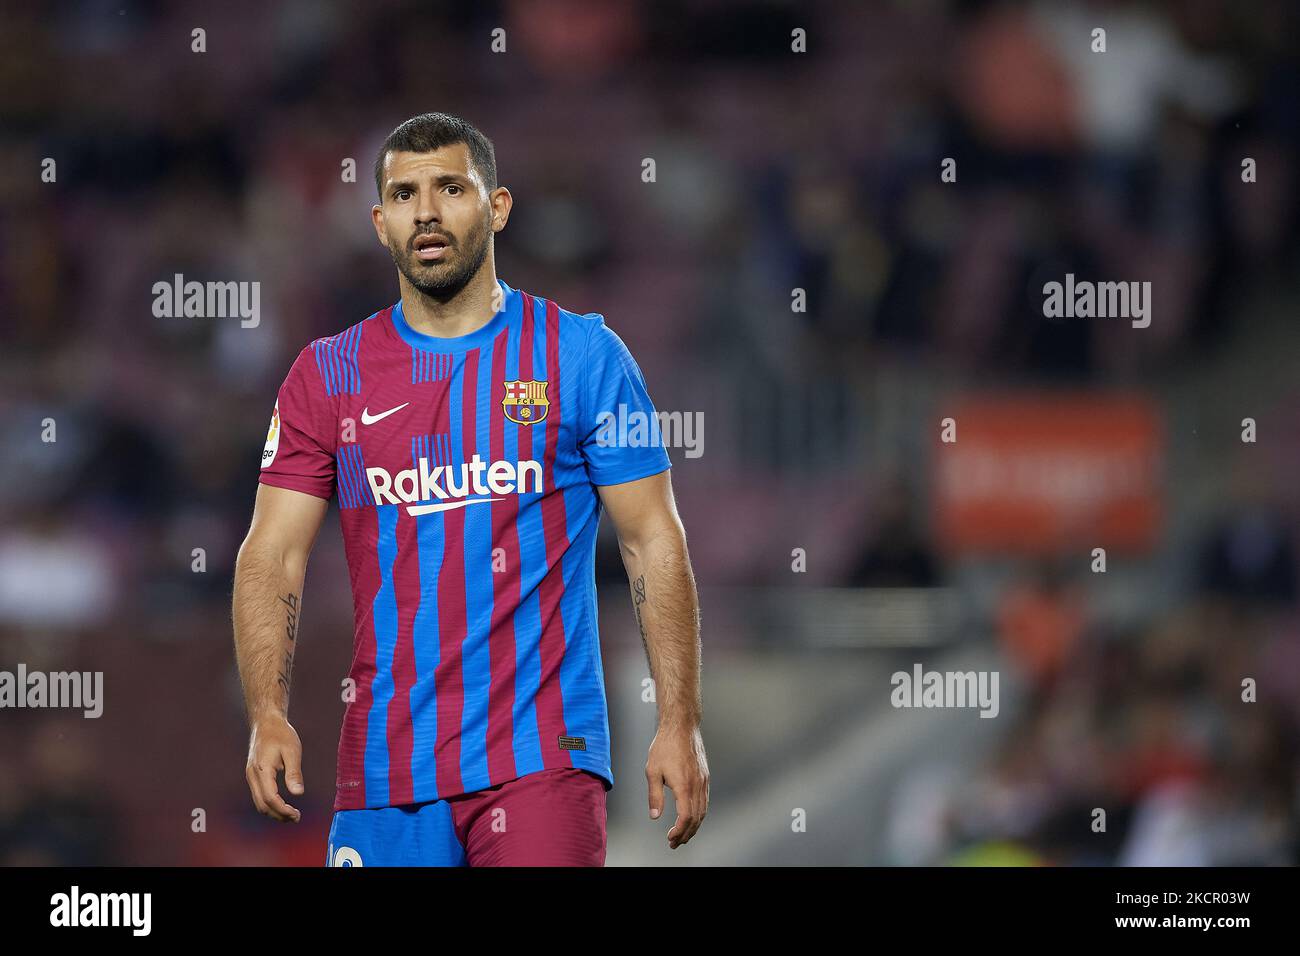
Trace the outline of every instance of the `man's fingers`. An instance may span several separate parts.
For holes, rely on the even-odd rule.
[[[268,811],[260,792],[260,785],[253,770],[251,763],[246,769],[246,779],[249,789],[251,798],[257,811],[261,814],[266,815]]]
[[[690,828],[693,815],[692,807],[693,803],[691,792],[689,788],[679,785],[674,788],[670,783],[668,788],[672,789],[677,812],[675,823],[668,832],[668,838],[670,849],[680,845]]]
[[[267,759],[256,762],[252,768],[257,790],[265,807],[264,813],[281,822],[300,820],[299,812],[284,801],[279,792],[276,775],[282,764],[277,751],[273,760]]]
[[[301,769],[301,753],[295,750],[284,753],[285,773],[285,782],[290,793],[300,795],[305,792],[305,786]]]
[[[263,781],[263,794],[272,817],[281,822],[291,821],[296,822],[301,818],[298,810],[287,803],[279,793],[275,772],[271,771],[270,779]]]
[[[276,792],[274,781],[274,771],[270,771],[272,776],[268,786],[267,774],[268,769],[265,763],[255,762],[249,765],[250,785],[260,812],[275,819],[279,819],[279,813],[274,805],[272,797]]]
[[[676,848],[682,842],[681,838],[684,834],[687,828],[688,817],[683,813],[679,812],[676,818],[674,825],[668,831],[668,840],[670,848]]]
[[[673,790],[678,812],[674,826],[668,832],[670,848],[675,848],[688,842],[698,830],[707,811],[707,800],[704,781],[696,781],[691,788],[681,787],[682,794],[679,799],[677,788]]]
[[[694,813],[693,825],[684,842],[689,841],[699,829],[707,813],[708,807],[708,779],[703,779],[698,782],[695,797],[693,801]]]
[[[657,819],[662,815],[664,806],[663,780],[662,775],[647,768],[646,772],[648,789],[649,813],[651,819]]]
[[[700,810],[693,816],[689,830],[682,842],[689,842],[695,835],[702,824],[705,812]]]
[[[272,816],[280,822],[286,822],[290,821],[297,822],[301,818],[298,810],[287,803],[280,795],[277,789],[272,791],[271,799],[267,802],[273,811]]]

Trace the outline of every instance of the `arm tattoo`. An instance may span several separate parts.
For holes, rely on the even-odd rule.
[[[643,574],[632,581],[634,613],[648,661],[650,656],[646,636],[646,631],[642,613],[642,605],[646,602],[645,580]]]
[[[287,607],[285,633],[287,640],[287,645],[284,655],[283,665],[277,677],[277,684],[283,688],[287,702],[290,685],[300,602],[297,595],[290,593],[279,598]]]

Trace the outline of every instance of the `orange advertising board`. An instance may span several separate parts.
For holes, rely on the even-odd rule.
[[[1084,547],[1139,554],[1154,546],[1162,517],[1161,486],[1164,461],[1164,438],[1159,411],[1154,402],[1141,397],[1042,393],[970,397],[943,406],[942,418],[952,418],[955,441],[935,443],[933,481],[937,542],[950,553],[979,551],[1048,554]]]

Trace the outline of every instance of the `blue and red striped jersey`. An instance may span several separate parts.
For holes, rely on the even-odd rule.
[[[480,329],[455,339],[425,335],[405,322],[400,302],[331,337],[317,339],[301,351],[279,390],[259,481],[328,499],[336,493],[354,601],[353,699],[345,707],[338,752],[336,810],[406,805],[477,791],[543,769],[578,766],[613,782],[607,709],[597,625],[594,564],[600,508],[597,486],[623,483],[662,472],[671,466],[661,440],[609,441],[609,416],[656,421],[643,377],[626,347],[598,313],[577,314],[500,282],[504,306]]]

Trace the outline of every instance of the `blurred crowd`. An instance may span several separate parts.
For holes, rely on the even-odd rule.
[[[1300,623],[1293,595],[1260,599],[1266,568],[1248,568],[1232,583],[1211,574],[1184,603],[1133,627],[1107,626],[1089,615],[1082,590],[1057,568],[1045,565],[1035,577],[1009,590],[999,611],[998,632],[1003,656],[1027,689],[1025,705],[996,747],[995,759],[968,772],[922,761],[896,793],[888,837],[892,863],[970,865],[1291,866],[1300,858],[1300,828],[1298,824]]]
[[[1297,241],[1297,7],[1285,0],[1161,2],[718,3],[495,0],[460,8],[398,3],[19,2],[0,24],[0,665],[105,671],[108,702],[99,722],[35,712],[0,714],[0,864],[318,862],[325,832],[290,833],[253,815],[241,773],[246,738],[228,628],[230,576],[255,493],[257,460],[275,391],[299,348],[393,303],[397,285],[368,222],[373,152],[396,123],[428,109],[461,114],[495,141],[500,179],[517,203],[495,252],[500,278],[576,311],[600,311],[633,349],[660,408],[702,410],[709,425],[699,467],[675,457],[677,490],[701,584],[785,584],[792,537],[818,552],[807,579],[825,585],[926,587],[949,581],[954,565],[929,528],[925,480],[931,388],[1148,386],[1187,375],[1238,347],[1250,317],[1294,302]],[[1122,629],[1093,613],[1078,576],[1048,560],[1019,562],[991,600],[990,632],[1029,690],[992,763],[896,823],[898,862],[1296,863],[1298,739],[1295,498],[1284,480],[1262,501],[1228,499],[1170,511],[1167,539],[1194,543],[1172,564],[1180,583]],[[351,608],[341,550],[326,531],[313,558],[292,716],[307,745],[308,807],[325,819],[338,729],[337,685],[349,662]],[[1044,319],[1041,286],[1070,272],[1080,279],[1152,280],[1159,320],[1137,335],[1127,322]],[[261,321],[154,317],[152,285],[180,273],[188,279],[261,282]],[[600,577],[619,580],[617,549],[602,541]],[[1107,807],[1104,835],[1078,824]],[[1243,678],[1259,681],[1258,701],[1242,703]],[[790,51],[794,29],[807,30],[807,54]],[[1242,158],[1256,161],[1257,181],[1242,184]],[[1106,28],[1106,53],[1092,52],[1096,26]],[[655,182],[642,181],[643,158],[655,158]]]

